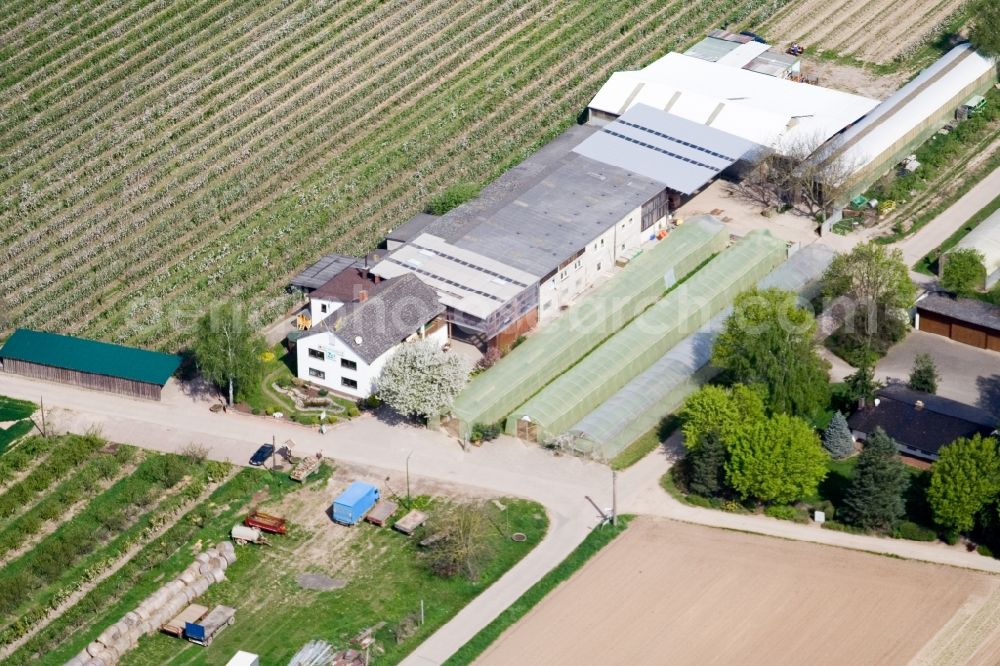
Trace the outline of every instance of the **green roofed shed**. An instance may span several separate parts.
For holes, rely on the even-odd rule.
[[[17,329],[0,350],[0,359],[6,372],[134,396],[159,400],[162,388],[180,365],[181,360],[179,356],[58,334]]]

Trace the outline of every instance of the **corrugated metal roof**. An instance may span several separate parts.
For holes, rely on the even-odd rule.
[[[935,294],[931,294],[917,301],[916,306],[919,311],[925,311],[946,316],[960,321],[977,325],[1000,332],[1000,307],[976,299],[956,298]]]
[[[982,253],[988,277],[1000,270],[1000,211],[996,211],[984,220],[959,241],[955,249],[975,249]],[[988,281],[987,287],[992,286]]]
[[[426,233],[418,236],[410,243],[395,251],[385,260],[376,265],[372,270],[377,275],[388,278],[411,272],[438,291],[441,302],[460,311],[484,319],[539,281],[540,277],[519,270],[485,256],[451,244],[438,237]]]
[[[423,233],[426,228],[437,220],[437,216],[427,213],[419,213],[407,221],[389,232],[386,237],[389,240],[400,242],[408,242]]]
[[[712,62],[716,62],[723,56],[733,51],[742,45],[741,43],[712,37],[706,37],[685,51],[684,54],[693,57]]]
[[[762,53],[746,64],[744,65],[744,69],[757,73],[773,76],[781,76],[793,68],[795,64],[800,59],[790,54],[767,51]]]
[[[292,286],[304,289],[317,289],[335,277],[347,268],[361,266],[361,262],[358,258],[337,254],[328,254],[300,273],[291,281]]]
[[[69,336],[23,329],[17,329],[0,350],[0,358],[19,360],[47,366],[159,385],[164,385],[182,362],[179,356]]]
[[[756,147],[753,142],[642,104],[638,104],[575,148],[575,152],[604,163],[630,169],[648,178],[657,180],[673,190],[686,194],[693,193]]]
[[[926,120],[939,112],[942,106],[972,83],[995,67],[994,62],[976,53],[971,44],[961,44],[950,51],[897,91],[823,149],[819,156],[823,160],[841,158],[856,170],[877,159]]]
[[[644,104],[673,113],[695,122],[709,125],[763,145],[779,149],[799,139],[818,145],[866,114],[878,104],[877,100],[776,77],[768,77],[743,69],[713,63],[677,53],[670,53],[640,71],[615,72],[590,102],[588,107],[619,116],[636,104]],[[723,127],[720,120],[724,116],[727,124]]]
[[[762,54],[768,51],[770,47],[768,44],[755,41],[751,41],[740,45],[739,47],[725,54],[716,61],[718,64],[733,67],[741,68],[749,63]]]

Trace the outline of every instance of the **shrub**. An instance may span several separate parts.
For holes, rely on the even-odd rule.
[[[773,505],[764,508],[764,514],[773,518],[798,522],[803,522],[803,518],[802,513],[792,506],[786,505]]]
[[[329,391],[325,388],[321,388],[320,390],[319,388],[318,394],[320,397],[324,397],[328,395]]]
[[[351,403],[346,409],[346,416],[349,418],[354,418],[360,416],[360,411],[357,405]],[[337,418],[335,416],[331,418],[331,422],[335,422],[333,421]]]
[[[894,530],[892,536],[896,538],[918,541],[923,541],[928,542],[937,540],[937,535],[935,531],[919,525],[910,521],[902,521]]]
[[[976,550],[979,554],[983,556],[990,557],[994,557],[993,553],[989,547],[983,544],[979,544]]]
[[[187,458],[191,462],[195,464],[199,464],[203,462],[207,459],[209,451],[205,445],[199,443],[191,442],[182,449],[181,454]]]
[[[470,440],[474,442],[489,441],[497,439],[503,431],[501,423],[487,424],[476,423],[473,426],[470,437]]]
[[[956,531],[952,530],[948,530],[940,535],[941,540],[950,545],[956,545],[960,538],[960,534]]]
[[[845,532],[855,534],[866,534],[863,529],[842,523],[835,521],[827,521],[821,526],[826,529],[830,529],[836,531]]]
[[[425,208],[425,212],[435,215],[442,215],[477,196],[480,190],[479,186],[474,183],[465,182],[452,185],[447,188],[428,202]]]
[[[685,498],[688,503],[694,506],[706,508],[718,508],[719,501],[714,499],[695,494],[688,494]]]
[[[261,414],[261,410],[257,408],[252,408],[251,411],[252,414],[256,416],[262,415]]]

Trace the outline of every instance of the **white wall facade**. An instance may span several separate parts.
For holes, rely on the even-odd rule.
[[[400,345],[389,349],[369,364],[362,359],[338,336],[327,330],[298,339],[296,344],[297,376],[305,381],[357,399],[364,399],[372,394],[385,363]],[[448,326],[442,326],[425,337],[434,341],[442,348],[448,341]],[[423,333],[416,332],[406,340],[410,341],[420,339]]]
[[[313,327],[317,324],[344,305],[345,304],[339,301],[311,298],[309,303],[311,320]]]
[[[589,243],[581,255],[540,284],[539,299],[539,321],[546,321],[558,316],[563,306],[569,306],[580,294],[600,280],[602,274],[609,275],[618,259],[632,257],[642,244],[662,226],[663,217],[645,231],[641,230],[642,218],[642,207],[637,207],[598,237]]]

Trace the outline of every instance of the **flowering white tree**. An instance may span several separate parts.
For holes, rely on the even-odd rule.
[[[377,393],[380,399],[402,415],[430,417],[442,415],[450,408],[453,400],[469,380],[470,365],[466,360],[456,355],[444,352],[432,341],[420,341],[401,345],[385,364],[377,383]]]

